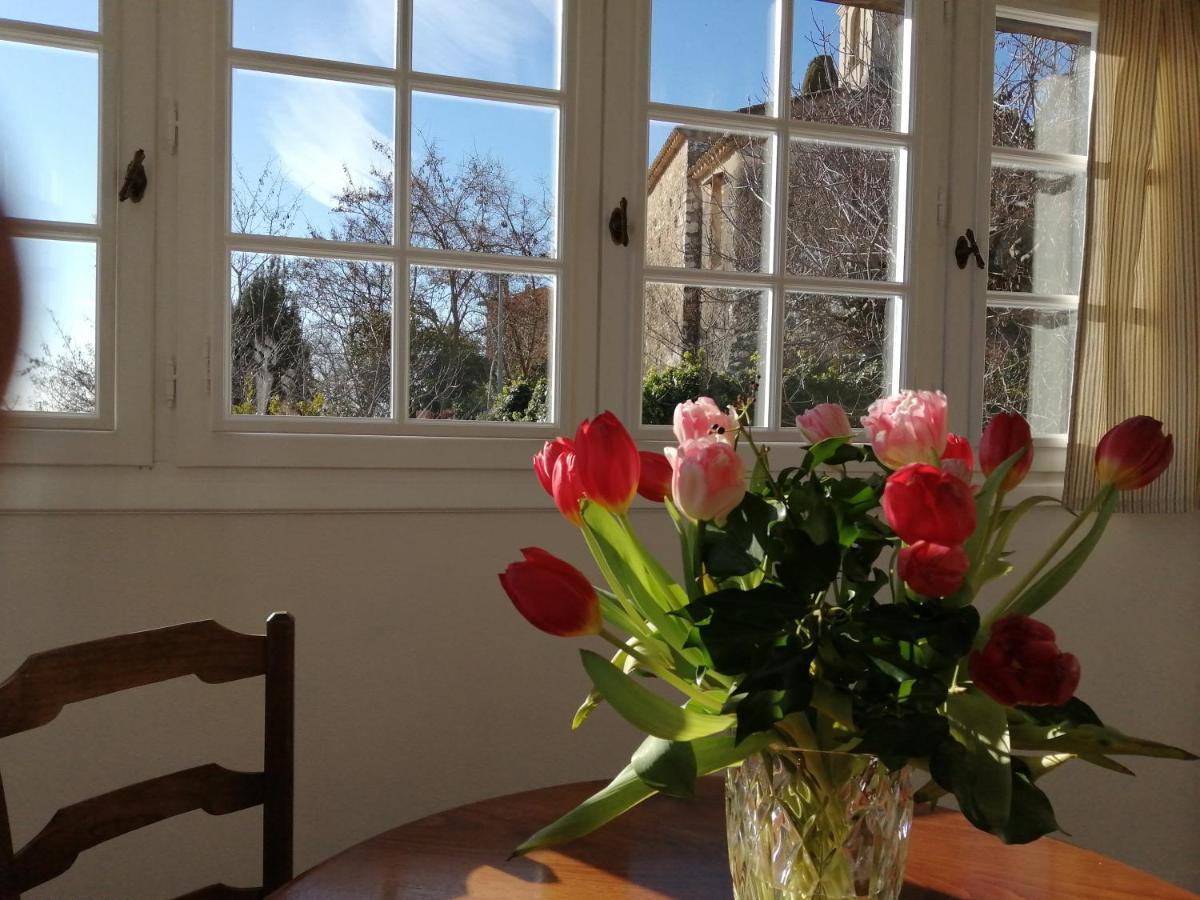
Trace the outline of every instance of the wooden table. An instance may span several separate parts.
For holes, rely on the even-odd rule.
[[[731,897],[724,831],[721,779],[704,778],[693,802],[654,797],[604,828],[571,844],[507,862],[505,857],[520,841],[598,789],[602,782],[570,784],[487,800],[443,812],[380,834],[324,862],[272,895],[273,900],[328,900],[332,898],[400,898],[407,900],[454,898],[617,900],[621,898],[680,898],[702,900]],[[973,828],[957,813],[943,811],[916,818],[911,838],[904,898],[1021,898],[1025,900],[1112,900],[1118,898],[1181,900],[1197,896],[1114,860],[1050,839],[1012,848]]]

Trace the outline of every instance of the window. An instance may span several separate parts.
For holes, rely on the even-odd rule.
[[[665,440],[675,402],[702,393],[749,401],[764,440],[793,443],[795,415],[813,403],[837,400],[859,415],[874,397],[905,385],[941,386],[956,398],[955,431],[976,432],[997,408],[1020,408],[1045,444],[1064,441],[1081,266],[1094,0],[1058,0],[1053,16],[1036,0],[1014,7],[926,0],[494,0],[355,0],[354,5],[253,0],[188,4],[0,1],[0,50],[18,76],[0,87],[3,116],[29,137],[4,139],[4,189],[14,207],[36,312],[25,340],[28,370],[9,395],[31,462],[152,462],[189,467],[390,469],[523,469],[542,441],[602,407],[616,410],[648,442]],[[151,203],[118,203],[115,190],[134,150],[146,146]],[[986,271],[954,265],[954,239],[969,226],[979,239]],[[61,102],[33,104],[20,79],[39,79],[43,98],[71,83]],[[91,378],[49,382],[40,362]],[[73,139],[57,137],[69,112]]]

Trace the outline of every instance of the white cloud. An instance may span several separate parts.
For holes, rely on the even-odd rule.
[[[497,81],[516,81],[519,76],[521,59],[531,56],[546,56],[559,28],[559,0],[492,0],[486,4],[467,0],[425,0],[414,5],[414,64],[427,70],[444,71]]]

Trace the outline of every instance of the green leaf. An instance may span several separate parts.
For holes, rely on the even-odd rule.
[[[1116,729],[1101,725],[1085,724],[1063,727],[1032,724],[1017,724],[1011,730],[1013,747],[1020,750],[1068,753],[1084,757],[1111,755],[1132,755],[1183,760],[1196,760],[1197,756],[1181,748],[1124,734]]]
[[[996,834],[1007,844],[1021,844],[1031,842],[1051,832],[1060,830],[1051,803],[1045,794],[1035,786],[1031,775],[1020,760],[1014,760],[1012,773],[1011,808],[1007,818]]]
[[[631,764],[638,777],[642,782],[660,792],[673,797],[688,799],[694,796],[697,773],[697,762],[692,743],[683,741],[669,741],[649,735],[633,755]]]
[[[1013,792],[1010,739],[1005,708],[975,688],[958,688],[948,696],[945,711],[952,736],[965,752],[952,754],[951,760],[953,789],[965,816],[980,828],[998,834],[1002,830],[1010,814]]]
[[[1119,492],[1111,491],[1098,511],[1089,531],[1061,560],[1046,572],[1009,604],[1003,615],[1020,615],[1031,616],[1054,597],[1076,574],[1099,542],[1107,524],[1119,502]]]
[[[993,523],[990,521],[997,493],[1008,471],[1014,466],[1026,450],[1022,448],[993,470],[975,497],[976,515],[977,524],[974,532],[964,545],[965,552],[970,563],[970,567],[965,580],[970,587],[963,602],[968,602],[978,584],[979,574],[984,561],[985,549],[985,539]]]
[[[645,733],[669,740],[688,740],[713,734],[727,729],[735,723],[735,717],[731,715],[708,715],[683,709],[637,683],[606,659],[588,650],[580,650],[583,666],[596,689],[622,717]]]

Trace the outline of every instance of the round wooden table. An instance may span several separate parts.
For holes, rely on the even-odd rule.
[[[523,839],[597,790],[603,782],[575,783],[486,800],[443,812],[380,834],[315,867],[272,895],[273,900],[327,900],[334,898],[403,898],[409,900],[452,898],[615,900],[622,898],[679,898],[699,900],[731,897],[722,806],[723,782],[718,778],[704,778],[694,802],[653,797],[604,828],[573,843],[506,862],[509,852]],[[1007,846],[972,827],[957,813],[942,811],[916,817],[911,837],[904,898],[1021,898],[1025,900],[1196,899],[1195,895],[1106,857],[1049,838],[1025,846]]]

